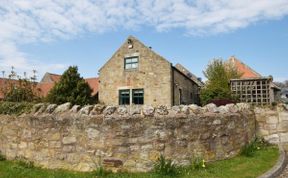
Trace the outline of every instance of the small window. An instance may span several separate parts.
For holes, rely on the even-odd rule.
[[[119,105],[129,105],[130,103],[130,90],[120,90],[119,93]]]
[[[183,104],[182,95],[182,89],[179,89],[179,103],[180,105]]]
[[[134,89],[132,90],[133,96],[133,104],[137,104],[141,105],[139,104],[144,104],[144,90],[142,89]]]
[[[124,68],[127,70],[133,69],[137,69],[138,67],[138,56],[134,56],[136,57],[132,57],[124,58]]]

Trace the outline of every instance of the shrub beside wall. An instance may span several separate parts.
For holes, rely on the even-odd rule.
[[[29,113],[31,110],[33,106],[33,103],[23,102],[11,102],[4,101],[0,102],[0,114],[18,115],[19,115],[23,113]]]

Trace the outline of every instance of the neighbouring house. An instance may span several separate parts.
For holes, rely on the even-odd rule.
[[[36,86],[34,91],[36,94],[37,95],[41,97],[46,97],[51,89],[54,87],[55,83],[60,81],[61,75],[49,73],[45,73],[45,74],[39,83],[35,83],[35,87]],[[0,101],[4,99],[4,92],[5,88],[12,84],[12,85],[16,86],[19,84],[19,80],[13,79],[4,78],[0,78]],[[98,91],[98,87],[99,81],[98,83],[98,78],[86,78],[85,80],[91,88],[92,90],[92,96],[96,96],[97,99]]]
[[[47,71],[39,83],[37,84],[37,88],[40,92],[40,96],[42,97],[46,97],[51,89],[54,87],[55,83],[60,81],[61,75],[49,73]],[[94,96],[98,94],[98,87],[99,81],[98,83],[98,78],[86,78],[85,80],[88,84],[92,90],[92,96]]]
[[[280,90],[278,86],[273,83],[273,79],[272,76],[265,77],[261,75],[248,66],[238,59],[233,56],[228,59],[228,63],[229,63],[235,66],[242,75],[239,79],[234,79],[230,80],[230,84],[232,93],[235,96],[239,97],[240,101],[254,104],[259,105],[264,105],[271,104],[276,101],[277,101]]]
[[[288,103],[288,88],[282,88],[282,89],[280,93],[280,100],[285,103]]]
[[[199,93],[202,82],[198,80],[198,78],[182,66],[179,64],[175,66],[164,58],[153,51],[151,47],[148,47],[134,37],[130,36],[128,38],[106,63],[99,69],[99,102],[109,105],[133,105],[131,104],[140,105],[144,104],[147,105],[166,105],[170,106],[184,104],[199,104]]]

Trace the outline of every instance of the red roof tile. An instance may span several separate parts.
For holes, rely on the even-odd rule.
[[[251,78],[257,78],[262,77],[261,75],[245,64],[239,60],[237,59],[233,56],[228,60],[229,63],[233,65],[237,68],[239,72],[243,74],[240,78],[242,79]]]
[[[49,82],[51,83],[45,82],[47,83],[38,83],[36,88],[37,88],[38,91],[40,96],[42,97],[46,97],[51,89],[52,89],[55,84],[54,82]]]
[[[92,93],[93,97],[97,92],[98,94],[99,79],[100,78],[89,78],[85,79],[85,80],[91,88],[93,90]]]
[[[46,97],[51,89],[52,89],[56,82],[60,81],[61,75],[54,74],[50,74],[49,76],[52,82],[48,82],[48,81],[37,83],[36,90],[37,90],[36,92],[42,97]],[[97,78],[87,78],[85,80],[91,88],[92,90],[92,95],[93,95],[97,94],[98,90],[99,83],[99,79]],[[4,98],[4,95],[2,91],[7,84],[8,79],[2,78],[0,78],[0,100]],[[9,80],[9,82],[17,83],[19,81],[17,80]]]
[[[60,80],[61,76],[62,75],[54,74],[50,74],[50,77],[53,82],[58,82]]]
[[[56,82],[60,81],[61,75],[53,74],[49,76],[51,77],[52,82],[41,82],[37,84],[37,89],[40,93],[40,96],[45,97],[46,97],[51,89],[52,89]],[[92,95],[95,95],[98,91],[99,79],[97,78],[87,78],[85,80],[91,88],[92,90]]]

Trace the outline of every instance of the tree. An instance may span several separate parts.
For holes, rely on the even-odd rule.
[[[22,102],[25,101],[30,102],[39,100],[39,97],[37,96],[35,87],[36,85],[30,81],[26,79],[19,79],[17,80],[7,79],[5,85],[2,92],[3,92],[4,96],[4,101],[18,102]]]
[[[288,88],[288,80],[286,80],[282,82],[274,82],[275,84],[281,88]]]
[[[34,82],[26,78],[26,74],[25,77],[23,79],[14,72],[14,68],[12,65],[12,69],[7,79],[4,79],[4,75],[5,71],[2,71],[4,83],[2,87],[1,85],[1,92],[3,93],[4,97],[4,101],[17,102],[24,102],[22,101],[30,102],[39,100],[39,93],[37,93],[36,86],[36,82]]]
[[[234,99],[231,93],[230,86],[230,79],[235,79],[240,78],[242,74],[238,71],[236,67],[229,63],[225,63],[222,59],[213,59],[208,65],[205,71],[203,71],[204,75],[208,79],[205,86],[202,90],[200,94],[202,104],[206,104],[210,102],[211,100],[216,99]]]
[[[61,104],[67,102],[69,102],[73,104],[77,104],[82,105],[89,104],[94,101],[92,101],[92,95],[91,97],[92,90],[90,87],[80,75],[78,72],[78,67],[76,66],[70,66],[63,74],[60,79],[50,91],[47,97],[47,101],[52,103]]]

